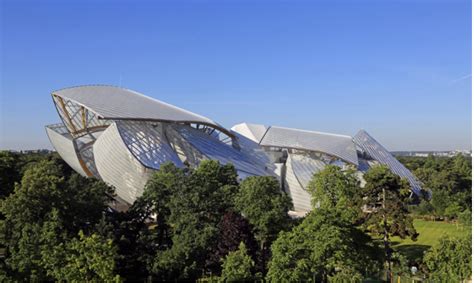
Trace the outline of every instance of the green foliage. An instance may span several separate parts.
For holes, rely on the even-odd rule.
[[[321,171],[315,174],[308,186],[308,190],[312,196],[311,200],[313,207],[328,208],[336,209],[347,212],[347,219],[354,219],[359,214],[361,205],[360,185],[353,171],[343,171],[340,167],[333,165],[327,166]]]
[[[111,240],[104,239],[96,233],[86,237],[81,230],[78,238],[74,238],[66,244],[65,248],[63,251],[65,260],[61,263],[64,265],[56,265],[50,274],[57,280],[64,280],[70,282],[121,282],[120,276],[114,274],[115,264],[115,260],[117,256],[117,250]]]
[[[410,265],[408,260],[406,256],[399,252],[394,252],[393,251],[391,260],[392,262],[392,272],[394,275],[401,276],[410,276],[411,271],[410,270]]]
[[[433,205],[435,214],[441,217],[445,216],[445,212],[447,207],[448,207],[450,202],[449,193],[445,190],[433,190],[432,194],[431,203]]]
[[[223,215],[223,217],[218,226],[219,233],[217,239],[217,245],[209,261],[210,269],[219,270],[211,265],[220,265],[222,260],[229,252],[236,251],[239,247],[240,243],[244,243],[250,256],[254,259],[257,259],[258,244],[253,235],[251,226],[245,218],[240,214],[233,211],[229,211]]]
[[[252,272],[252,270],[255,264],[251,257],[248,255],[247,250],[245,244],[241,242],[237,251],[230,252],[225,258],[222,267],[222,271],[221,280],[225,282],[238,282],[253,281],[254,279]]]
[[[93,230],[93,225],[99,221],[107,207],[109,196],[113,191],[101,182],[83,178],[75,174],[65,179],[62,164],[58,164],[53,160],[44,159],[35,163],[35,166],[28,166],[22,177],[21,184],[17,184],[13,193],[0,202],[0,211],[5,218],[0,226],[0,233],[4,236],[1,240],[5,250],[6,265],[16,277],[38,281],[48,280],[52,274],[51,271],[64,263],[64,254],[60,249],[81,230],[88,231]]]
[[[409,237],[415,241],[418,235],[413,225],[413,220],[409,214],[408,207],[409,197],[411,192],[408,182],[391,172],[387,166],[375,166],[368,170],[364,177],[366,183],[363,189],[364,198],[363,201],[367,209],[366,219],[363,225],[366,229],[369,229],[372,233],[383,237],[385,256],[385,263],[387,275],[387,279],[391,278],[392,256],[392,251],[389,236],[398,236],[403,239]]]
[[[459,214],[459,221],[461,224],[469,227],[472,226],[472,212],[468,209],[466,209],[466,210]]]
[[[4,234],[3,244],[6,248],[7,257],[6,262],[8,266],[23,276],[31,278],[33,280],[41,280],[45,275],[45,271],[41,265],[41,234],[43,222],[48,219],[55,203],[60,199],[61,188],[65,182],[61,175],[60,169],[53,163],[44,160],[39,166],[33,167],[25,173],[22,179],[21,185],[16,185],[15,192],[1,202],[0,211],[6,217],[2,226],[2,234]]]
[[[451,238],[446,236],[440,239],[438,245],[429,250],[424,257],[424,262],[429,272],[430,279],[441,282],[458,282],[469,279],[472,274],[472,259],[471,250],[472,246],[471,235],[459,238]]]
[[[149,214],[142,210],[141,202],[136,202],[125,212],[114,212],[101,219],[94,229],[96,233],[106,238],[113,239],[118,251],[119,256],[116,261],[116,271],[125,281],[134,282],[141,281],[149,275],[149,266],[153,259],[156,252],[157,235],[153,233],[155,229],[149,229],[148,224]]]
[[[155,173],[146,186],[143,196],[138,201],[144,210],[151,214],[156,215],[156,224],[153,229],[157,237],[151,238],[156,248],[155,256],[150,264],[151,269],[157,278],[161,280],[168,280],[175,279],[188,280],[197,279],[207,268],[208,259],[214,251],[219,230],[218,225],[222,218],[224,212],[232,209],[235,195],[238,189],[237,175],[232,165],[221,166],[217,161],[204,161],[195,169],[179,169],[171,164],[164,164],[159,171]]]
[[[280,190],[280,185],[276,179],[272,177],[249,177],[241,183],[239,191],[235,199],[235,206],[249,221],[253,227],[255,235],[261,246],[275,238],[280,231],[287,228],[290,220],[287,213],[292,206],[291,199]]]
[[[415,240],[418,235],[413,225],[413,221],[408,212],[408,204],[410,192],[410,188],[406,180],[402,180],[399,176],[393,173],[385,166],[374,166],[363,176],[366,181],[366,185],[363,189],[364,199],[364,203],[370,211],[366,215],[366,221],[363,225],[374,233],[382,235],[386,232],[392,236],[398,236],[402,238],[409,237]],[[386,224],[383,222],[386,218]]]
[[[5,198],[13,192],[15,187],[15,183],[20,183],[22,177],[27,169],[35,166],[42,161],[46,160],[57,164],[60,168],[63,176],[69,176],[72,171],[64,162],[57,153],[33,153],[23,154],[4,150],[0,150],[0,199]]]
[[[207,160],[195,169],[180,169],[171,164],[163,164],[160,170],[150,178],[143,194],[127,212],[115,212],[106,209],[113,191],[102,182],[83,178],[75,173],[55,154],[17,154],[0,150],[0,282],[63,281],[115,282],[123,279],[130,282],[142,281],[146,278],[154,281],[191,280],[210,275],[206,280],[215,282],[219,278],[226,281],[258,280],[264,273],[269,281],[327,280],[332,282],[360,281],[380,269],[379,248],[357,227],[358,220],[365,220],[364,227],[376,233],[384,233],[382,215],[388,216],[387,228],[390,236],[415,237],[410,218],[407,216],[408,184],[384,169],[375,168],[365,176],[368,184],[361,190],[353,172],[330,166],[314,176],[308,188],[313,198],[313,205],[320,207],[301,220],[291,222],[286,212],[291,208],[290,198],[281,191],[279,183],[271,177],[251,177],[239,184],[234,167]],[[465,226],[471,223],[471,160],[460,156],[454,158],[405,158],[402,161],[431,189],[432,199],[421,199],[417,206],[411,205],[411,211],[419,216],[428,214],[440,217],[457,219],[463,226],[440,222],[426,222],[432,229],[422,229],[417,255],[420,259],[434,238],[432,235],[440,235],[439,225],[450,226],[443,231],[461,235],[469,232]],[[430,279],[459,280],[451,274],[458,269],[464,274],[464,267],[459,267],[464,256],[459,249],[469,250],[464,242],[461,248],[454,247],[460,243],[443,245],[455,250],[462,258],[457,259],[444,250],[448,249],[434,248],[425,258],[425,265],[432,275]],[[394,238],[401,243],[395,248],[399,253],[393,253],[391,259],[394,274],[407,275],[413,257],[404,257],[408,239]],[[360,215],[360,208],[364,202],[373,212]],[[266,271],[270,253],[269,246],[273,243],[269,274]],[[385,190],[386,208],[383,210],[381,189]],[[440,259],[450,257],[445,267]],[[289,232],[291,224],[300,223]],[[258,250],[255,238],[261,243]],[[362,195],[367,196],[361,204]]]
[[[445,216],[452,219],[457,218],[461,214],[462,210],[462,208],[458,203],[454,202],[448,205],[445,210],[444,213]]]
[[[171,164],[165,164],[154,175],[147,184],[142,198],[138,200],[143,211],[151,215],[156,215],[156,223],[152,229],[154,237],[149,238],[155,245],[155,255],[149,264],[155,279],[162,280],[178,279],[183,280],[193,280],[208,272],[220,273],[217,255],[223,256],[238,247],[233,243],[238,240],[237,244],[243,241],[251,247],[254,255],[252,231],[256,233],[262,246],[276,237],[278,232],[287,227],[290,220],[287,213],[292,201],[280,191],[279,183],[272,177],[249,177],[238,186],[236,170],[230,165],[221,166],[217,161],[204,161],[195,169],[179,169]],[[235,210],[241,212],[247,219],[239,219],[226,212]],[[248,226],[248,232],[235,230],[232,225],[236,225],[245,230]],[[266,254],[262,252],[259,256],[263,258]],[[264,260],[259,261],[264,267]],[[229,218],[223,218],[226,214]]]
[[[415,205],[411,206],[411,211],[415,214],[421,216],[431,215],[433,214],[435,209],[433,205],[428,201],[424,199],[422,199],[418,205]]]
[[[344,219],[338,210],[320,208],[312,211],[303,221],[290,232],[282,232],[272,246],[272,255],[266,279],[271,282],[297,282],[315,280],[319,282],[333,278],[334,281],[359,281],[364,273],[376,270],[381,266],[375,260],[378,249],[372,242],[370,237],[357,228],[350,222]]]
[[[115,263],[118,256],[116,247],[110,239],[105,239],[99,235],[93,234],[90,236],[85,236],[82,230],[78,233],[79,238],[69,238],[64,233],[64,229],[60,227],[57,210],[54,210],[49,220],[45,222],[42,228],[40,248],[41,260],[41,266],[46,270],[47,275],[59,281],[64,280],[71,282],[81,282],[85,281],[92,282],[119,282],[120,278],[115,272]]]
[[[18,154],[7,151],[0,151],[0,199],[5,197],[9,195],[14,189],[14,185],[19,182],[21,178],[19,166],[20,157]]]
[[[433,208],[428,211],[423,211],[428,215],[432,215],[441,218],[445,217],[450,218],[456,218],[458,213],[467,209],[471,210],[471,201],[472,193],[471,184],[472,176],[471,159],[460,154],[452,158],[442,157],[437,157],[429,156],[428,158],[412,157],[406,157],[400,158],[400,161],[412,171],[423,182],[425,187],[431,191],[431,198],[429,201]]]

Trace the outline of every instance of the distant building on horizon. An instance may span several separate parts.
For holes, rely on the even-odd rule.
[[[470,157],[472,156],[472,151],[470,150],[451,150],[449,151],[392,151],[391,153],[395,156],[408,156],[423,157],[427,157],[431,155],[433,156],[440,157],[453,157],[459,154],[463,156]]]
[[[304,130],[244,123],[236,125],[229,130],[208,118],[151,98],[127,89],[109,86],[82,86],[59,90],[52,93],[53,101],[62,122],[58,124],[46,126],[48,136],[52,144],[59,154],[75,171],[84,176],[101,179],[116,188],[117,202],[124,205],[130,205],[143,193],[143,189],[150,176],[165,162],[171,162],[178,167],[195,167],[203,160],[209,159],[216,160],[223,164],[232,163],[241,179],[251,176],[273,176],[279,180],[283,190],[290,196],[293,202],[295,215],[303,215],[311,209],[311,198],[306,188],[313,174],[330,164],[346,168],[356,168],[360,177],[372,166],[379,164],[387,165],[395,174],[407,179],[414,194],[419,195],[422,189],[419,181],[378,142],[362,129],[354,137]]]

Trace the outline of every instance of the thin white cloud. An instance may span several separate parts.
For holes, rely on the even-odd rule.
[[[454,84],[464,80],[468,79],[472,77],[472,74],[468,74],[463,76],[462,76],[451,81],[450,84]]]

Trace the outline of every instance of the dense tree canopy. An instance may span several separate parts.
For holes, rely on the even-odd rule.
[[[209,265],[221,265],[221,260],[230,252],[237,250],[240,244],[244,243],[246,247],[247,253],[251,256],[254,261],[257,259],[257,255],[258,245],[252,232],[252,228],[246,219],[240,214],[234,211],[230,211],[225,213],[218,225],[217,247],[209,260]],[[217,270],[215,267],[213,270]]]
[[[20,184],[16,184],[14,192],[0,202],[0,210],[4,218],[0,227],[3,236],[1,240],[5,249],[6,263],[12,275],[33,280],[43,280],[52,276],[50,270],[54,268],[54,264],[63,265],[61,253],[55,253],[55,247],[63,245],[77,237],[79,231],[90,232],[95,224],[101,219],[113,191],[107,186],[101,182],[83,178],[75,174],[67,176],[61,164],[57,164],[54,160],[43,160],[27,168],[24,173]],[[53,259],[54,255],[60,258]]]
[[[313,211],[304,219],[302,223],[289,232],[283,232],[272,245],[272,258],[269,264],[269,269],[266,280],[273,282],[301,282],[313,280],[320,282],[336,277],[340,280],[351,281],[357,281],[369,271],[373,271],[379,267],[375,258],[377,247],[373,245],[371,238],[345,219],[339,210],[320,208]]]
[[[460,154],[452,158],[430,156],[426,158],[418,157],[401,157],[400,160],[408,168],[423,182],[425,188],[431,192],[431,196],[426,200],[431,206],[429,210],[424,209],[420,210],[416,209],[414,211],[422,215],[431,215],[442,218],[454,219],[458,217],[460,213],[466,210],[472,211],[471,204],[472,191],[471,187],[472,179],[472,175],[471,158],[463,156]]]
[[[55,154],[25,154],[0,151],[0,281],[53,281],[134,282],[146,280],[159,281],[192,281],[202,278],[219,278],[223,281],[237,281],[267,279],[274,282],[287,281],[356,281],[376,274],[381,269],[380,235],[393,236],[416,237],[408,210],[409,202],[413,213],[434,215],[469,226],[471,221],[470,161],[463,157],[447,158],[403,159],[431,191],[431,198],[408,198],[410,190],[407,183],[384,167],[375,167],[365,174],[366,187],[360,188],[359,180],[361,176],[335,166],[328,166],[314,176],[308,187],[315,209],[304,218],[290,219],[291,200],[283,191],[279,182],[274,177],[250,177],[239,183],[236,172],[232,165],[222,165],[215,161],[205,161],[195,168],[178,168],[171,164],[165,164],[149,179],[142,196],[126,211],[116,211],[108,207],[114,190],[100,181],[84,178],[74,172]],[[458,280],[469,277],[467,252],[471,244],[465,239],[447,238],[425,255],[422,267],[428,272],[431,280]],[[409,274],[409,266],[406,258],[400,253],[393,253],[388,244],[394,274]],[[458,270],[461,277],[453,275]]]
[[[20,163],[20,157],[18,154],[6,151],[0,151],[0,198],[3,198],[9,195],[14,189],[14,184],[19,182],[21,178],[20,166],[19,161]]]
[[[50,252],[54,253],[52,264],[48,267],[48,274],[59,281],[64,280],[68,282],[121,282],[120,276],[115,274],[117,253],[117,248],[110,239],[105,239],[99,235],[94,233],[89,236],[84,235],[80,230],[78,238],[73,238],[65,244],[61,243],[57,246],[51,247]],[[43,258],[48,257],[48,251],[43,250]],[[59,260],[58,262],[58,254],[60,254]]]
[[[356,220],[357,216],[360,215],[362,196],[359,182],[352,170],[344,171],[339,167],[334,165],[330,165],[314,175],[308,186],[308,190],[312,197],[312,205],[316,208],[337,209],[341,211],[346,219]]]
[[[472,272],[472,256],[471,252],[472,248],[472,242],[471,235],[460,238],[451,238],[447,236],[442,237],[438,244],[427,252],[423,259],[429,272],[430,279],[439,282],[460,282],[471,278]]]
[[[155,217],[156,222],[151,231],[151,239],[155,244],[156,250],[151,265],[152,272],[158,280],[168,280],[179,278],[188,280],[197,278],[207,273],[220,273],[221,265],[220,260],[229,253],[237,249],[240,242],[244,242],[250,247],[251,254],[256,257],[255,242],[251,226],[248,221],[239,214],[235,204],[239,189],[236,172],[232,165],[221,165],[215,161],[203,161],[196,169],[180,169],[171,164],[165,164],[150,180],[145,188],[143,197],[138,200],[142,210]]]
[[[269,241],[275,238],[280,231],[287,228],[289,221],[288,212],[292,206],[291,200],[287,195],[283,193],[277,180],[272,177],[249,177],[242,182],[235,201],[237,209],[248,219],[254,230],[256,238],[260,243],[262,247]]]
[[[274,177],[249,177],[241,183],[239,191],[235,199],[235,205],[237,209],[249,222],[253,228],[254,235],[260,245],[259,256],[257,263],[257,267],[258,271],[264,274],[266,270],[267,262],[270,257],[270,246],[272,241],[275,240],[279,232],[289,228],[291,220],[288,215],[288,211],[292,208],[292,203],[290,198],[280,189],[280,185]]]
[[[222,265],[222,271],[221,280],[225,282],[242,282],[253,281],[256,279],[253,274],[252,270],[255,264],[252,258],[248,255],[247,250],[245,245],[242,241],[239,246],[238,250],[229,253],[225,258]]]

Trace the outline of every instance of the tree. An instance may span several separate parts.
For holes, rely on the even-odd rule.
[[[106,215],[108,216],[96,225],[95,232],[103,237],[112,239],[117,248],[117,252],[120,256],[116,260],[116,272],[126,281],[134,282],[141,281],[149,276],[149,266],[155,256],[157,247],[154,245],[159,242],[155,233],[151,233],[156,229],[149,229],[148,224],[150,215],[142,209],[141,202],[135,202],[126,212],[118,212],[114,211]]]
[[[363,189],[364,199],[364,204],[369,208],[364,225],[374,233],[379,235],[383,235],[387,272],[387,276],[391,278],[391,259],[390,236],[398,236],[403,239],[409,237],[415,241],[418,235],[413,225],[413,220],[410,216],[408,210],[408,204],[410,192],[410,188],[407,181],[402,179],[390,171],[388,167],[384,166],[373,166],[364,176],[366,183]]]
[[[219,229],[217,227],[225,211],[233,210],[234,197],[238,189],[237,174],[232,165],[221,165],[216,161],[202,161],[196,169],[179,169],[171,164],[164,164],[146,185],[143,197],[138,200],[142,205],[143,209],[150,215],[156,215],[156,223],[150,233],[157,235],[151,238],[156,248],[155,255],[151,263],[151,270],[158,280],[169,280],[173,279],[186,280],[191,280],[195,279],[208,270],[209,259],[214,251]]]
[[[110,239],[105,239],[95,233],[87,237],[81,230],[78,238],[74,238],[70,241],[66,243],[61,243],[64,261],[59,264],[53,265],[49,272],[58,281],[64,280],[70,282],[120,282],[120,276],[115,275],[115,260],[117,256],[117,249]]]
[[[310,212],[300,225],[296,226],[292,231],[280,233],[279,237],[272,245],[272,256],[266,278],[268,282],[300,282],[305,281],[326,282],[330,279],[344,281],[357,281],[367,272],[378,270],[379,266],[375,259],[378,249],[372,242],[371,238],[349,221],[343,217],[339,210],[320,208]]]
[[[252,270],[255,264],[251,257],[248,255],[247,250],[245,244],[241,242],[237,251],[230,252],[225,258],[222,267],[222,272],[221,279],[225,282],[238,282],[253,281],[254,279],[252,272]]]
[[[290,223],[290,219],[287,213],[292,206],[291,199],[280,190],[280,186],[278,182],[275,178],[267,176],[263,177],[249,177],[240,184],[240,188],[235,200],[235,205],[238,211],[249,221],[253,228],[253,232],[260,245],[260,252],[258,264],[258,268],[260,272],[264,273],[266,268],[266,263],[269,256],[269,245],[277,236],[279,232],[288,228]]]
[[[423,182],[425,186],[431,190],[432,194],[431,203],[435,209],[436,216],[445,217],[445,209],[453,202],[457,203],[463,210],[471,208],[471,197],[472,193],[471,186],[471,159],[459,154],[453,158],[437,157],[430,156],[429,158],[403,158],[404,164],[408,165],[410,169],[414,170],[415,175]],[[413,159],[416,159],[416,164],[412,165]]]
[[[241,183],[239,192],[236,197],[236,207],[249,221],[253,228],[255,235],[261,246],[261,249],[282,230],[288,228],[289,218],[287,213],[292,206],[291,199],[281,191],[278,181],[272,177],[264,176],[266,177],[249,177]]]
[[[458,282],[469,279],[472,274],[471,268],[472,266],[472,258],[471,251],[472,245],[471,234],[460,238],[453,238],[445,236],[440,239],[437,245],[429,250],[424,257],[424,262],[429,272],[430,279],[441,282]]]
[[[453,166],[453,171],[457,172],[460,175],[469,183],[472,178],[472,162],[471,158],[467,158],[461,154],[459,152],[453,159],[452,168]]]
[[[347,219],[351,219],[355,220],[356,216],[361,212],[361,202],[360,191],[361,189],[358,181],[354,174],[354,171],[344,171],[339,167],[334,165],[330,165],[314,175],[308,186],[308,190],[310,193],[312,198],[311,200],[313,207],[340,209],[341,211],[345,211],[347,215]]]
[[[391,256],[392,266],[392,270],[393,274],[398,276],[403,277],[411,276],[411,271],[409,262],[405,255],[397,251],[394,251]]]
[[[448,206],[450,201],[448,192],[446,190],[435,189],[432,193],[431,204],[432,204],[434,208],[434,212],[435,212],[437,216],[441,217],[445,216],[445,211]]]
[[[431,215],[433,214],[435,209],[434,208],[432,204],[428,201],[424,199],[422,199],[418,205],[414,206],[413,211],[415,214],[420,215]]]
[[[40,240],[42,222],[46,220],[52,209],[51,201],[54,203],[58,198],[56,195],[64,184],[64,180],[61,176],[61,170],[54,164],[46,161],[26,171],[22,179],[21,185],[17,184],[14,192],[1,202],[0,211],[5,217],[1,232],[4,236],[5,255],[7,266],[19,273],[19,276],[33,280],[42,280],[45,276],[46,272],[41,265]]]
[[[54,160],[41,160],[34,166],[30,166],[24,173],[20,184],[16,184],[14,192],[0,202],[0,212],[5,216],[0,233],[4,235],[3,244],[5,248],[5,257],[7,266],[17,273],[22,279],[41,280],[48,280],[47,269],[43,261],[43,250],[49,251],[54,246],[76,236],[79,230],[90,231],[101,218],[109,200],[113,190],[101,182],[81,177],[75,174],[65,181],[63,168],[61,164],[57,164]]]
[[[459,221],[461,224],[469,227],[472,226],[472,215],[471,210],[467,209],[466,210],[462,212],[459,216]]]
[[[208,264],[216,273],[219,269],[214,266],[220,266],[223,258],[230,252],[236,251],[239,247],[240,243],[244,243],[250,256],[255,260],[257,256],[258,245],[253,235],[251,226],[245,218],[238,213],[231,211],[225,213],[218,225],[218,230],[217,245],[215,245],[215,250],[211,256]]]
[[[8,196],[14,189],[14,185],[20,181],[21,177],[20,170],[18,166],[20,160],[20,156],[18,154],[7,151],[0,151],[0,199]]]
[[[116,260],[118,256],[117,252],[117,248],[113,243],[111,239],[107,239],[95,233],[89,236],[85,235],[82,230],[78,232],[78,237],[69,238],[59,221],[57,210],[53,210],[48,220],[43,224],[40,239],[41,266],[45,269],[48,276],[58,281],[65,280],[69,282],[95,281],[108,282],[119,282],[121,277],[115,274]]]
[[[462,210],[462,207],[458,204],[455,202],[451,202],[446,208],[444,213],[446,217],[447,217],[451,219],[458,218],[458,215],[461,214]]]

